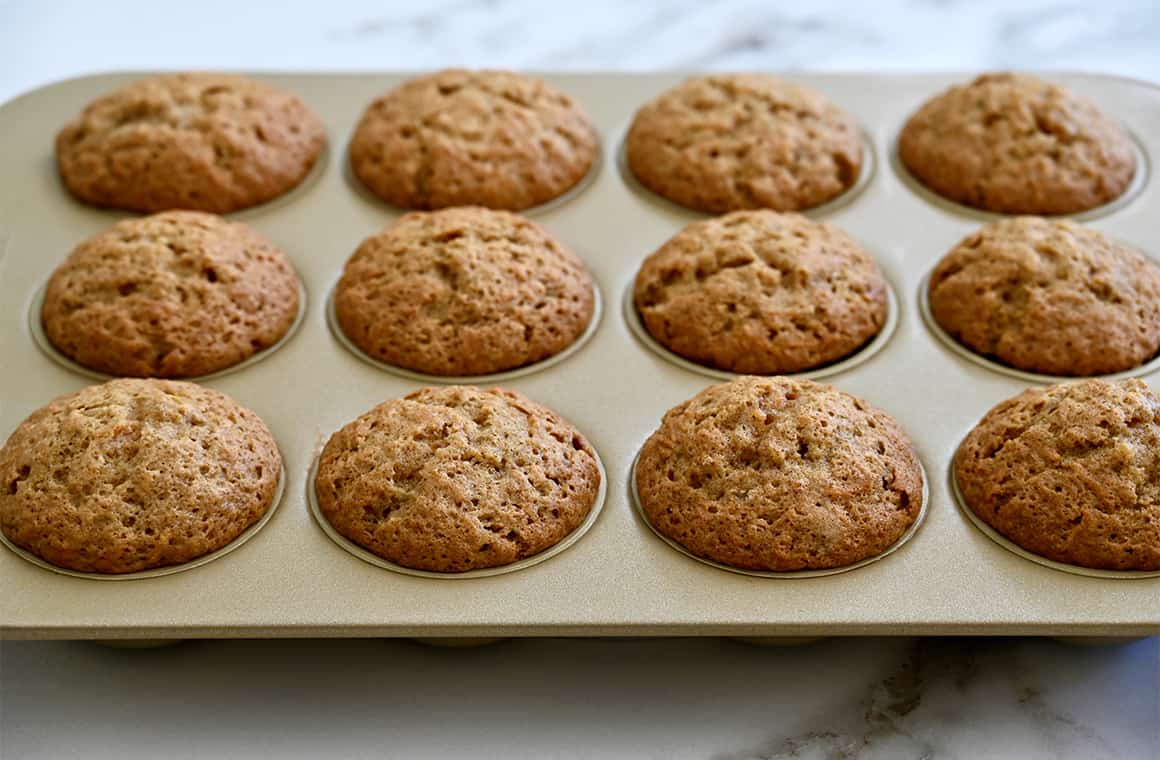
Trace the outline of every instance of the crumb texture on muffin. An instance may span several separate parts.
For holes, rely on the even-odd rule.
[[[419,389],[405,397],[385,402],[334,433],[323,450],[313,486],[322,514],[341,535],[388,561],[409,568],[440,572],[459,572],[510,564],[549,549],[578,527],[593,507],[601,482],[595,453],[582,435],[559,415],[513,391],[457,386]]]
[[[689,78],[642,107],[636,114],[626,138],[626,158],[633,175],[647,188],[685,207],[712,213],[761,208],[785,211],[806,210],[834,199],[856,183],[863,163],[861,134],[853,119],[819,93],[772,76],[755,74],[722,74]]]
[[[182,381],[119,379],[64,396],[37,410],[16,429],[0,451],[0,528],[13,543],[52,564],[81,572],[124,573],[184,563],[227,545],[258,520],[273,504],[281,473],[281,457],[271,433],[259,417],[220,392]]]
[[[642,507],[652,525],[696,555],[737,568],[772,571],[789,571],[843,567],[882,553],[900,539],[921,512],[924,476],[907,436],[890,416],[831,386],[785,378],[743,377],[710,387],[666,413],[660,428],[644,443],[636,468],[636,487]]]
[[[598,151],[596,132],[583,108],[570,97],[536,78],[508,71],[451,69],[409,80],[372,103],[363,114],[350,143],[349,156],[352,170],[367,188],[393,206],[411,209],[434,209],[464,204],[519,211],[554,199],[576,185],[591,169]]]
[[[88,368],[114,375],[144,377],[197,377],[227,368],[278,342],[292,326],[299,308],[300,282],[287,257],[275,245],[248,227],[203,212],[178,211],[122,221],[82,243],[54,270],[46,289],[40,318],[47,338],[63,354]]]
[[[1129,134],[1090,100],[1028,74],[992,73],[951,88],[926,102],[905,124],[898,141],[899,158],[912,175],[937,194],[968,206],[999,213],[1054,215],[1083,212],[1117,199],[1129,186],[1136,170],[1136,157]]]
[[[431,212],[411,212],[363,242],[346,265],[334,295],[335,316],[344,334],[368,356],[398,367],[439,376],[483,375],[520,367],[549,358],[571,345],[586,329],[594,314],[595,287],[582,261],[539,225],[512,213],[476,207],[461,207]]]
[[[1067,220],[1023,217],[992,222],[959,242],[933,269],[928,290],[932,317],[947,333],[974,352],[1022,370],[1061,376],[1088,376],[1126,371],[1145,363],[1160,351],[1160,268],[1137,251],[1109,239],[1101,233]]]
[[[209,73],[185,73],[144,78],[98,98],[62,128],[56,139],[57,170],[70,193],[88,204],[144,212],[184,209],[228,213],[266,202],[298,185],[317,161],[326,140],[323,124],[299,98],[260,81],[236,75]]]
[[[1160,399],[1139,379],[1117,381],[1089,380],[1028,390],[992,408],[964,440],[954,459],[955,478],[966,505],[987,524],[1025,550],[1058,562],[1092,568],[1118,570],[1160,570]]]
[[[737,212],[688,225],[644,261],[634,281],[634,304],[648,332],[665,347],[686,359],[717,369],[750,374],[774,374],[799,372],[830,364],[857,351],[881,331],[888,313],[887,285],[872,256],[836,226],[810,221],[803,216],[762,210]]]

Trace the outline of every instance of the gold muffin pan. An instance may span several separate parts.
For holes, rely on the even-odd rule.
[[[642,75],[551,75],[544,77],[585,105],[605,145],[605,157],[567,197],[532,210],[537,221],[585,259],[600,294],[626,294],[619,307],[596,313],[582,341],[553,361],[471,382],[508,385],[558,412],[584,432],[602,461],[602,497],[586,521],[559,547],[513,568],[444,582],[397,570],[331,537],[310,498],[315,457],[330,434],[384,400],[448,379],[404,374],[358,355],[332,327],[329,300],[322,297],[359,243],[401,214],[351,183],[344,144],[367,103],[407,78],[405,74],[261,75],[304,98],[325,122],[331,148],[302,185],[283,198],[236,215],[284,249],[314,299],[284,342],[237,370],[198,379],[254,409],[271,428],[285,460],[283,504],[245,548],[129,583],[91,583],[36,566],[14,551],[0,551],[0,634],[7,637],[124,639],[265,636],[726,635],[760,637],[884,634],[1022,634],[1124,636],[1160,633],[1160,596],[1152,583],[1063,572],[1000,546],[959,509],[951,482],[925,479],[924,515],[888,555],[848,571],[784,583],[710,566],[659,540],[634,507],[631,476],[637,452],[668,410],[726,374],[683,363],[650,340],[631,307],[629,291],[641,261],[698,214],[658,198],[624,174],[622,139],[635,108],[684,78],[675,73]],[[786,74],[850,111],[864,131],[865,165],[855,188],[808,214],[841,227],[873,253],[892,289],[888,323],[880,335],[856,355],[812,373],[890,413],[910,436],[927,473],[945,473],[964,434],[995,404],[1046,378],[1014,376],[944,343],[913,299],[936,260],[987,217],[931,197],[893,164],[896,135],[910,113],[929,97],[975,73],[931,75]],[[39,329],[39,293],[53,269],[77,243],[126,215],[76,204],[54,174],[52,133],[94,97],[142,75],[134,72],[68,80],[26,94],[0,107],[0,249],[0,437],[49,400],[93,382],[92,375],[48,352]],[[1101,210],[1095,226],[1118,240],[1146,241],[1160,235],[1160,188],[1147,175],[1160,149],[1160,90],[1150,84],[1095,75],[1052,73],[1049,78],[1095,99],[1134,134],[1142,158],[1136,182],[1123,200]]]

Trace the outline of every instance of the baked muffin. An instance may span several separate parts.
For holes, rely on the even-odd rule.
[[[905,124],[898,141],[899,159],[915,178],[936,193],[958,203],[993,212],[1048,215],[1078,213],[1108,203],[1126,192],[1136,171],[1135,152],[1127,132],[1090,100],[1027,74],[993,73],[980,76],[969,84],[953,87],[925,103]]]
[[[897,542],[920,515],[923,497],[923,473],[911,444],[894,419],[855,397],[827,385],[786,378],[741,377],[709,388],[665,413],[661,427],[646,440],[636,464],[635,479],[640,505],[652,525],[695,555],[740,569],[768,571],[794,571],[843,567],[880,554]]]
[[[203,212],[176,211],[123,221],[82,243],[55,269],[46,288],[41,316],[46,337],[61,353],[90,369],[114,375],[170,378],[202,376],[234,365],[279,341],[292,326],[299,308],[300,281],[285,255],[273,244],[246,226]]]
[[[353,173],[368,189],[391,205],[411,209],[434,209],[464,204],[519,211],[552,200],[572,188],[587,174],[597,157],[597,135],[587,115],[573,99],[538,79],[507,71],[450,69],[410,80],[373,102],[364,113],[350,141],[349,157]]]
[[[145,212],[184,208],[226,214],[269,201],[298,185],[313,167],[325,143],[324,126],[299,98],[259,81],[231,74],[185,73],[144,78],[96,99],[62,128],[56,139],[57,167],[66,188],[78,199],[91,205]]]
[[[863,164],[862,138],[855,120],[817,92],[765,74],[720,74],[694,77],[661,94],[637,111],[626,138],[626,159],[631,172],[645,187],[683,206],[710,213],[762,208],[784,211],[806,210],[834,199],[856,183]]]
[[[388,400],[341,429],[330,438],[321,454],[314,486],[321,513],[340,534],[378,556],[403,567],[449,573],[506,565],[548,550],[579,526],[593,506],[601,483],[595,454],[583,436],[557,414],[513,391],[455,386],[420,389],[400,399]]]
[[[0,527],[11,542],[52,564],[77,571],[116,574],[181,564],[226,546],[262,517],[273,505],[281,474],[282,460],[272,435],[260,418],[222,393],[190,383],[160,380],[118,379],[56,399],[27,418],[0,449]]]
[[[1119,570],[1160,570],[1160,400],[1141,380],[1132,379],[1115,382],[1089,380],[1028,390],[992,408],[967,436],[954,457],[954,474],[966,506],[992,528],[1024,549],[1054,561],[1091,568]]]
[[[872,257],[845,233],[832,225],[814,222],[799,215],[761,210],[737,212],[690,224],[644,261],[634,282],[634,305],[650,335],[672,352],[699,364],[731,372],[765,374],[801,372],[835,362],[857,351],[881,331],[888,313],[887,284]]]
[[[334,295],[335,316],[343,333],[368,356],[402,368],[439,376],[482,375],[515,368],[549,358],[571,345],[585,330],[594,315],[594,285],[583,263],[540,226],[515,214],[478,207],[460,207],[431,212],[410,212],[363,242],[347,263]]]
[[[1125,371],[1141,365],[1160,352],[1160,269],[1140,253],[1110,240],[1101,233],[1066,220],[1020,217],[990,223],[957,244],[934,268],[928,285],[932,317],[949,335],[973,351],[1021,370],[1061,376],[1087,376]]]

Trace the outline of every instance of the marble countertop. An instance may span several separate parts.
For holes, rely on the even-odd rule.
[[[432,648],[405,641],[206,641],[152,650],[115,650],[81,642],[0,642],[0,758],[439,757],[624,757],[753,759],[1000,758],[1160,758],[1160,646],[1156,638],[1115,646],[1087,647],[1041,639],[830,639],[798,647],[761,647],[728,640],[522,640],[473,649]],[[786,3],[681,0],[634,4],[605,0],[554,6],[531,0],[432,0],[420,3],[287,3],[208,0],[184,4],[0,0],[0,101],[52,80],[100,70],[197,68],[359,70],[426,69],[455,64],[545,70],[764,69],[891,70],[1086,69],[1160,81],[1160,16],[1148,2],[1053,3],[952,0]]]

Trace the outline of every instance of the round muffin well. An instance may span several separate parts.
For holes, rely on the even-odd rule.
[[[61,129],[55,141],[58,171],[68,191],[81,201],[98,206],[145,212],[185,209],[227,213],[261,204],[289,191],[305,178],[318,159],[326,141],[323,124],[300,99],[267,84],[241,76],[212,73],[184,73],[145,78],[98,98]]]
[[[737,212],[688,225],[644,261],[634,281],[633,303],[648,333],[665,348],[690,361],[720,370],[752,374],[780,374],[806,371],[834,363],[861,349],[881,331],[888,317],[887,284],[872,256],[836,226],[811,221],[797,214],[782,214],[766,210]]]
[[[1090,100],[1028,74],[992,73],[983,75],[968,84],[953,87],[924,103],[906,122],[898,139],[898,156],[905,168],[922,184],[940,196],[968,206],[997,213],[1054,215],[1080,213],[1110,202],[1125,193],[1137,171],[1136,154],[1129,134]]]
[[[993,407],[964,439],[953,460],[954,475],[965,505],[995,531],[1029,552],[1057,562],[1106,570],[1160,571],[1160,399],[1141,380],[1088,380],[1028,390]]]
[[[386,401],[339,430],[329,439],[320,456],[313,487],[321,514],[340,535],[391,563],[407,568],[443,573],[457,573],[512,564],[551,548],[579,527],[594,506],[602,481],[594,450],[574,427],[550,410],[513,391],[458,386],[419,389],[405,397]]]
[[[282,460],[272,436],[261,419],[223,394],[191,383],[159,380],[121,379],[90,387],[58,399],[33,413],[15,430],[0,451],[0,528],[13,544],[54,565],[81,572],[121,574],[185,563],[228,545],[272,508],[281,476]]]
[[[649,190],[688,208],[711,213],[763,208],[781,211],[798,211],[813,208],[836,198],[857,183],[863,162],[863,140],[858,126],[850,116],[816,92],[767,74],[723,74],[693,77],[672,88],[638,110],[626,137],[625,156],[631,173]]]
[[[352,172],[373,193],[395,207],[430,210],[466,204],[519,211],[551,201],[578,184],[592,168],[598,153],[597,134],[587,115],[573,99],[536,78],[508,71],[451,69],[411,79],[373,102],[363,114],[350,141],[349,158]]]
[[[642,447],[635,470],[637,492],[642,509],[653,527],[697,556],[739,569],[784,572],[843,567],[882,554],[902,538],[918,517],[923,505],[923,472],[907,436],[892,418],[850,395],[824,384],[786,378],[745,377],[710,387],[666,413],[660,427]]]
[[[246,225],[201,212],[173,211],[121,222],[81,243],[54,271],[46,287],[40,316],[46,339],[66,357],[92,370],[119,376],[179,378],[198,377],[226,369],[279,342],[292,327],[299,311],[301,282],[284,253]]]

